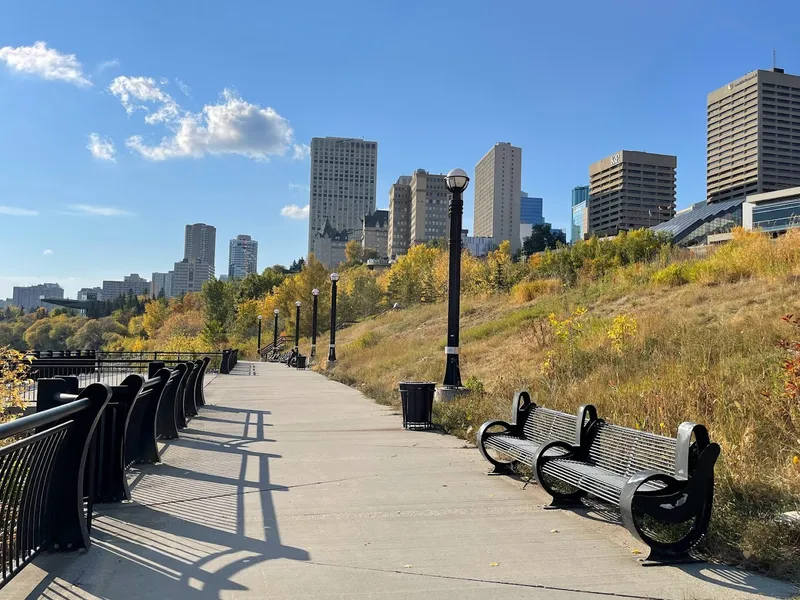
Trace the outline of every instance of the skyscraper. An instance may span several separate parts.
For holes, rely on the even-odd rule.
[[[151,279],[151,297],[158,298],[162,292],[165,297],[172,297],[172,282],[173,272],[171,271],[166,273],[160,272],[153,272]]]
[[[520,207],[520,224],[540,225],[545,222],[543,215],[543,198],[529,197],[525,191],[521,192]]]
[[[13,286],[13,297],[11,304],[15,306],[23,307],[28,313],[40,307],[44,306],[43,298],[53,298],[64,299],[64,291],[58,283],[44,283],[39,285],[27,286]]]
[[[410,225],[410,245],[422,244],[430,240],[449,238],[449,217],[448,210],[450,199],[453,195],[445,188],[445,174],[431,174],[422,169],[417,169],[411,178]]]
[[[203,283],[210,280],[214,277],[213,265],[203,262],[198,259],[194,259],[184,258],[182,261],[174,263],[174,268],[172,272],[171,292],[173,296],[181,296],[189,292],[198,292],[202,290]]]
[[[572,189],[572,195],[571,206],[572,206],[570,243],[574,243],[580,240],[584,239],[585,234],[588,233],[588,212],[587,208],[589,197],[589,185],[585,186],[578,186]]]
[[[714,202],[800,186],[800,151],[796,146],[800,133],[800,76],[790,75],[777,67],[769,71],[761,70],[754,71],[708,94],[707,101],[707,202]]]
[[[377,143],[360,139],[329,137],[322,138],[314,137],[311,144],[311,159],[308,252],[314,252],[313,245],[315,234],[323,228],[326,221],[336,230],[352,232],[360,231],[361,221],[365,215],[375,213],[376,203]]]
[[[620,151],[589,166],[590,196],[588,203],[589,232],[599,237],[616,235],[618,232],[650,227],[671,219],[675,213],[675,189],[677,160],[676,156],[634,151]]]
[[[185,234],[184,259],[210,264],[212,276],[214,272],[215,255],[216,227],[201,223],[197,223],[192,225],[186,225]]]
[[[389,190],[389,221],[388,244],[387,252],[390,259],[406,254],[410,246],[411,192],[411,176],[401,176]]]
[[[505,240],[510,240],[512,253],[521,248],[520,235],[521,163],[522,149],[505,142],[496,144],[478,163],[475,170],[474,213],[474,224],[473,229],[475,236],[492,237],[498,245]]]
[[[228,279],[240,279],[251,273],[257,273],[257,262],[258,242],[254,240],[248,235],[238,235],[235,239],[231,239],[229,245],[229,258]]]

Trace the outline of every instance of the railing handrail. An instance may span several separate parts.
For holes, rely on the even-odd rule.
[[[46,426],[87,408],[90,404],[89,398],[75,399],[77,396],[65,394],[61,396],[72,396],[70,400],[60,406],[19,418],[0,425],[0,439],[17,435],[26,431]]]

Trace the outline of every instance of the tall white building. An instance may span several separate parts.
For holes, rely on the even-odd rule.
[[[308,252],[314,252],[313,245],[316,233],[323,229],[327,220],[332,227],[339,231],[360,232],[363,216],[375,213],[376,202],[377,143],[360,139],[330,137],[320,138],[314,137],[311,143],[311,159]]]
[[[410,221],[410,242],[412,246],[436,239],[449,239],[449,217],[448,210],[450,199],[452,195],[445,187],[445,174],[431,174],[422,169],[417,169],[412,177],[411,184]]]
[[[151,283],[137,274],[133,273],[123,277],[123,281],[108,280],[104,280],[102,287],[102,295],[104,300],[112,300],[120,296],[125,296],[131,294],[136,296],[149,295],[151,291]]]
[[[241,279],[250,274],[257,273],[257,262],[258,242],[254,240],[248,235],[238,235],[235,239],[231,239],[229,245],[229,260],[228,279]]]
[[[174,263],[174,267],[171,285],[171,296],[181,296],[189,292],[198,292],[202,290],[203,283],[214,278],[214,274],[213,265],[194,259],[184,258],[182,261]]]
[[[151,279],[151,297],[158,298],[162,291],[167,298],[172,297],[172,280],[173,272],[171,271],[166,273],[160,272],[153,272]]]
[[[513,253],[520,249],[520,210],[522,149],[505,142],[496,144],[476,165],[474,183],[474,224],[473,229],[475,236],[493,238],[497,244],[509,239]]]
[[[185,244],[184,259],[195,260],[211,265],[212,271],[212,275],[214,274],[215,254],[216,228],[213,226],[200,223],[185,226]]]

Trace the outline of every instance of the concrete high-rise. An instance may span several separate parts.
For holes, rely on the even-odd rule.
[[[589,233],[601,237],[615,235],[621,231],[633,230],[653,226],[672,218],[675,213],[677,160],[676,156],[634,151],[621,151],[589,165],[590,193],[588,204],[588,219]]]
[[[213,265],[196,259],[184,258],[182,261],[174,263],[174,268],[172,272],[171,293],[172,296],[181,296],[189,292],[199,292],[206,281],[213,279],[214,275]]]
[[[389,223],[389,210],[377,210],[371,215],[365,215],[362,221],[361,244],[363,249],[373,249],[378,253],[378,257],[387,258]]]
[[[512,252],[516,252],[521,247],[520,236],[520,210],[522,149],[505,142],[496,144],[476,165],[474,187],[474,222],[473,231],[475,236],[492,237],[498,245],[503,241],[510,240]]]
[[[360,232],[361,221],[365,215],[374,213],[376,208],[377,142],[358,139],[333,137],[315,138],[311,142],[311,158],[308,251],[312,253],[315,234],[324,228],[326,221],[336,231]]]
[[[707,202],[715,202],[783,189],[800,185],[800,150],[797,146],[800,135],[800,76],[785,74],[781,68],[754,71],[708,94],[707,101]]]
[[[44,305],[43,299],[48,298],[64,299],[64,290],[58,283],[44,283],[39,285],[27,286],[13,286],[13,296],[10,304],[19,307],[23,307],[28,313]]]
[[[243,279],[246,275],[257,273],[257,264],[258,242],[254,240],[248,235],[238,235],[235,239],[231,239],[229,243],[229,258],[228,279]]]
[[[135,296],[146,296],[151,294],[151,282],[141,277],[137,273],[133,273],[123,277],[123,281],[113,280],[104,280],[102,287],[102,295],[104,300],[112,300],[120,296],[126,296],[132,294]]]
[[[449,221],[448,208],[452,194],[445,188],[445,174],[431,174],[422,169],[417,169],[411,178],[410,223],[410,246],[422,244],[430,240],[449,238]]]
[[[164,273],[162,272],[153,272],[151,278],[151,297],[158,298],[162,293],[167,298],[172,297],[172,283],[173,271]]]
[[[388,257],[392,259],[407,253],[410,246],[411,195],[411,176],[401,176],[389,190],[389,227],[387,247]]]
[[[214,274],[215,257],[216,227],[200,223],[190,225],[186,225],[185,234],[184,259],[206,263],[212,267],[212,275]]]

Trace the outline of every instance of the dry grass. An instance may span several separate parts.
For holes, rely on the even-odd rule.
[[[735,264],[730,254],[691,262],[700,283],[675,287],[648,283],[656,269],[630,269],[626,274],[544,295],[521,305],[507,296],[466,299],[462,306],[461,375],[483,390],[436,409],[436,419],[447,431],[470,440],[481,423],[490,418],[507,418],[513,391],[527,387],[543,405],[572,412],[583,402],[594,402],[603,418],[625,425],[674,436],[680,422],[690,420],[705,424],[724,451],[718,464],[714,518],[706,549],[717,558],[791,580],[800,580],[800,528],[777,524],[775,518],[780,512],[800,509],[800,468],[791,461],[800,451],[800,407],[788,405],[773,392],[779,387],[780,367],[785,355],[777,343],[792,333],[780,316],[800,312],[800,285],[794,277],[797,268],[771,260],[767,272]],[[398,404],[398,382],[405,379],[439,381],[443,378],[446,306],[439,304],[397,311],[341,331],[337,339],[339,361],[331,375],[385,404]],[[587,308],[580,331],[560,340],[547,317],[554,312],[558,321],[568,318],[578,306]],[[619,349],[614,348],[608,334],[619,314],[635,322],[635,334],[625,337]],[[753,261],[756,253],[735,249],[741,261]],[[784,246],[780,248],[788,263],[800,259]],[[673,280],[652,280],[674,285]]]

